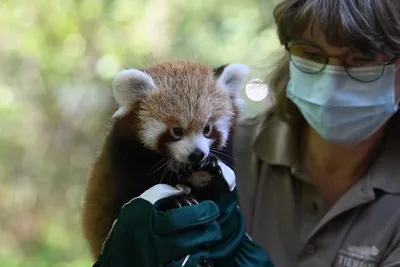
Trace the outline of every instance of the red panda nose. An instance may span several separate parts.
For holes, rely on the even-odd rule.
[[[197,148],[194,151],[189,154],[188,159],[191,162],[201,162],[199,161],[203,160],[204,156],[205,155],[203,151]]]

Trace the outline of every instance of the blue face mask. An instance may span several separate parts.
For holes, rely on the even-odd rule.
[[[385,66],[385,71],[381,77],[375,81],[366,83],[355,80],[349,76],[343,67],[339,66],[326,65],[325,69],[319,73],[315,74],[308,74],[303,72],[298,69],[290,61],[290,79],[286,88],[288,98],[292,100],[297,106],[309,124],[320,136],[329,141],[335,143],[357,143],[363,141],[377,131],[397,110],[398,106],[395,99],[395,74],[396,68],[394,64]],[[382,72],[381,67],[363,67],[351,72],[359,71],[361,75],[369,75],[376,76],[376,72]],[[296,65],[298,61],[303,66],[311,69],[315,68],[317,63],[296,57]]]

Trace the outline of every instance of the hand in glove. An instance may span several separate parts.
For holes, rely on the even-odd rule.
[[[199,251],[190,257],[182,259],[175,264],[169,266],[182,266],[178,264],[186,263],[186,266],[196,266],[197,261],[203,262],[203,266],[243,266],[274,267],[267,253],[248,236],[245,231],[245,223],[243,215],[238,206],[237,192],[236,187],[236,179],[233,170],[216,157],[211,156],[205,161],[194,165],[190,168],[192,175],[188,182],[199,184],[203,181],[204,187],[191,190],[193,195],[197,198],[204,199],[211,199],[217,204],[220,214],[217,220],[220,226],[222,233],[222,239],[218,241],[211,247]],[[197,181],[190,181],[190,179],[197,179]]]
[[[194,253],[206,245],[217,241],[221,239],[221,233],[219,225],[215,220],[219,215],[219,210],[217,205],[211,201],[204,201],[198,204],[192,205],[187,205],[180,208],[164,211],[158,210],[154,204],[161,199],[165,200],[171,198],[181,195],[187,195],[190,190],[184,187],[174,187],[164,184],[158,184],[147,190],[140,196],[125,204],[122,208],[117,220],[114,223],[111,231],[104,244],[103,250],[98,260],[93,267],[126,267],[139,266],[144,267],[163,266],[164,263],[184,258],[188,255]]]

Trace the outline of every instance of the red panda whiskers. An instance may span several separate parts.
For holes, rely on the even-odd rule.
[[[227,157],[223,158],[225,147],[230,148],[239,111],[237,104],[238,92],[249,70],[243,64],[227,64],[216,69],[198,62],[184,61],[176,61],[156,64],[144,70],[133,69],[120,71],[115,77],[113,91],[118,107],[113,116],[113,124],[99,156],[93,165],[86,190],[83,211],[83,222],[84,234],[89,244],[93,257],[97,258],[101,251],[102,245],[122,205],[151,187],[160,183],[160,179],[173,172],[180,171],[185,164],[206,159],[212,149],[222,151],[217,155],[226,165],[233,166],[232,158]],[[207,185],[207,181],[199,180],[192,177],[192,187]],[[170,184],[177,184],[177,173],[172,173]],[[212,131],[205,134],[205,128],[208,123]],[[172,136],[173,127],[177,132]],[[158,166],[161,161],[164,165]]]

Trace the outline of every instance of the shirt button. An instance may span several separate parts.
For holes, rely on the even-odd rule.
[[[315,253],[316,249],[316,247],[312,244],[308,244],[306,245],[304,250],[305,254],[310,255]]]

